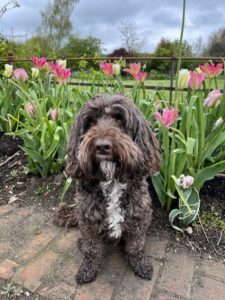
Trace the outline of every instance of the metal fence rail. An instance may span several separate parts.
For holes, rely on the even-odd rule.
[[[155,61],[170,61],[170,73],[169,71],[170,79],[170,85],[165,87],[161,86],[152,86],[146,85],[145,88],[149,90],[167,90],[171,92],[169,98],[171,104],[172,100],[172,94],[175,89],[174,86],[175,69],[175,65],[179,58],[173,55],[168,57],[151,57],[147,56],[117,57],[106,56],[94,57],[84,57],[64,58],[68,61],[79,61],[83,60],[90,61],[111,61],[118,60],[122,59],[128,61],[144,61],[148,62]],[[182,57],[182,61],[193,61],[205,62],[209,61],[225,63],[225,57]],[[9,52],[7,58],[0,58],[0,63],[7,63],[13,65],[18,62],[31,62],[31,58],[17,59],[12,52]],[[72,85],[91,86],[94,84],[91,82],[81,82],[83,83],[75,82],[71,82],[68,84]],[[131,84],[125,84],[124,86],[127,88],[131,88],[134,86]],[[56,58],[47,58],[47,61],[56,61]],[[94,85],[101,87],[103,85],[99,83]]]

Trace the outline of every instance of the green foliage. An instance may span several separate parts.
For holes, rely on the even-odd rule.
[[[12,83],[17,89],[16,95],[22,100],[22,104],[19,110],[19,116],[17,117],[9,114],[9,120],[17,123],[17,128],[11,135],[19,136],[23,141],[22,150],[26,153],[28,160],[28,166],[25,171],[28,173],[38,174],[45,177],[49,174],[60,172],[63,169],[65,161],[65,147],[68,140],[69,131],[72,125],[75,116],[83,103],[91,96],[88,94],[80,94],[78,90],[68,88],[64,85],[60,86],[49,84],[49,78],[46,76],[44,83],[40,79],[36,82],[30,82],[30,86],[23,86],[13,82]],[[53,119],[50,112],[51,108],[57,110],[57,118]],[[28,103],[34,107],[34,113],[32,113],[26,109]]]

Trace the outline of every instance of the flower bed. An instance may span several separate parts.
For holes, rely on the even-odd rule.
[[[193,71],[181,70],[177,75],[177,88],[173,100],[170,104],[164,94],[156,91],[150,93],[145,91],[145,81],[148,75],[140,64],[130,64],[129,68],[125,68],[124,62],[116,61],[115,63],[105,62],[100,63],[100,70],[96,72],[95,76],[103,85],[101,92],[106,92],[111,94],[124,93],[138,106],[155,132],[161,148],[162,161],[160,173],[152,177],[153,184],[162,207],[166,208],[169,213],[169,220],[176,229],[183,230],[198,217],[200,202],[199,192],[205,182],[215,177],[217,173],[225,170],[225,95],[217,87],[217,79],[224,70],[223,64],[205,64]],[[0,109],[1,113],[0,124],[1,128],[7,135],[19,137],[24,143],[20,146],[26,156],[28,162],[23,172],[40,176],[44,178],[52,174],[61,174],[65,164],[65,148],[71,126],[81,106],[99,92],[98,87],[94,84],[89,90],[79,87],[73,88],[68,85],[72,72],[66,67],[66,62],[60,60],[55,63],[47,63],[46,59],[33,57],[32,61],[34,66],[29,72],[20,68],[14,70],[6,64],[1,81],[0,94]],[[125,90],[120,74],[121,69],[135,79],[134,87],[128,91]],[[212,83],[216,88],[212,90]]]

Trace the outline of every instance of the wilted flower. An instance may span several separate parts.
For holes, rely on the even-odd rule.
[[[25,109],[28,114],[32,116],[35,116],[35,109],[34,105],[30,102],[29,102],[25,104]]]
[[[113,74],[117,76],[119,75],[121,71],[121,67],[120,64],[116,63],[112,65]]]
[[[168,128],[174,123],[177,118],[179,114],[179,110],[174,108],[165,108],[167,109],[163,109],[163,113],[162,116],[159,112],[155,112],[154,115],[161,123],[163,125],[167,128]]]
[[[52,120],[57,121],[58,117],[58,115],[59,115],[57,110],[56,109],[52,109],[51,107],[50,111],[50,115]]]
[[[202,83],[205,79],[207,74],[203,73],[200,74],[195,71],[190,71],[190,77],[188,83],[190,88],[194,89],[192,90],[199,89]]]
[[[178,77],[178,89],[183,89],[188,87],[188,83],[190,75],[190,74],[189,70],[185,69],[181,69],[179,72]]]
[[[183,174],[178,178],[177,183],[184,189],[186,189],[193,185],[194,181],[194,178],[193,177],[189,175],[186,176]]]
[[[202,71],[206,73],[208,78],[212,78],[211,79],[220,75],[223,71],[223,64],[216,64],[218,65],[206,63],[204,65],[200,65],[199,67]]]
[[[214,89],[216,90],[211,91],[208,95],[206,99],[204,101],[204,106],[207,106],[209,108],[213,107],[217,107],[221,102],[221,98],[222,94],[219,89]]]
[[[67,60],[62,60],[60,59],[56,61],[57,64],[63,66],[61,67],[65,69],[67,65]]]
[[[98,65],[100,65],[100,67],[104,73],[108,75],[110,77],[114,76],[113,75],[113,65],[112,63],[102,62]]]
[[[47,61],[45,57],[43,57],[39,58],[34,56],[32,57],[32,61],[34,65],[34,66],[40,70],[47,70],[47,63],[46,63]]]
[[[26,70],[22,68],[18,68],[16,69],[12,72],[12,76],[15,80],[20,81],[26,81],[28,79],[28,75],[26,71],[24,71]]]
[[[34,79],[38,78],[40,72],[39,69],[35,68],[31,68],[32,74],[32,78]]]
[[[8,64],[5,64],[5,70],[3,72],[3,76],[7,78],[11,77],[13,70],[13,66]]]

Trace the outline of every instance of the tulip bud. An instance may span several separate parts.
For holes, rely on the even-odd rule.
[[[32,72],[32,79],[37,79],[39,75],[40,72],[39,69],[35,68],[31,68]]]
[[[113,74],[118,76],[120,74],[121,68],[120,64],[116,64],[118,63],[112,65]]]
[[[3,72],[3,76],[7,78],[11,77],[13,70],[13,66],[8,64],[5,64],[5,70]]]
[[[186,189],[192,186],[194,182],[194,178],[193,177],[189,175],[186,176],[183,174],[178,178],[177,183],[184,189]]]
[[[213,128],[214,130],[222,125],[224,121],[222,117],[221,117],[217,119],[215,123]]]
[[[29,102],[25,104],[25,109],[27,113],[31,116],[35,116],[35,109],[34,105],[30,102]]]
[[[57,121],[58,117],[58,115],[59,115],[57,110],[55,109],[50,109],[50,114],[51,118],[53,121]]]
[[[190,74],[189,70],[185,69],[183,69],[179,71],[178,78],[178,89],[182,89],[181,90],[188,87],[188,83],[190,75]]]

